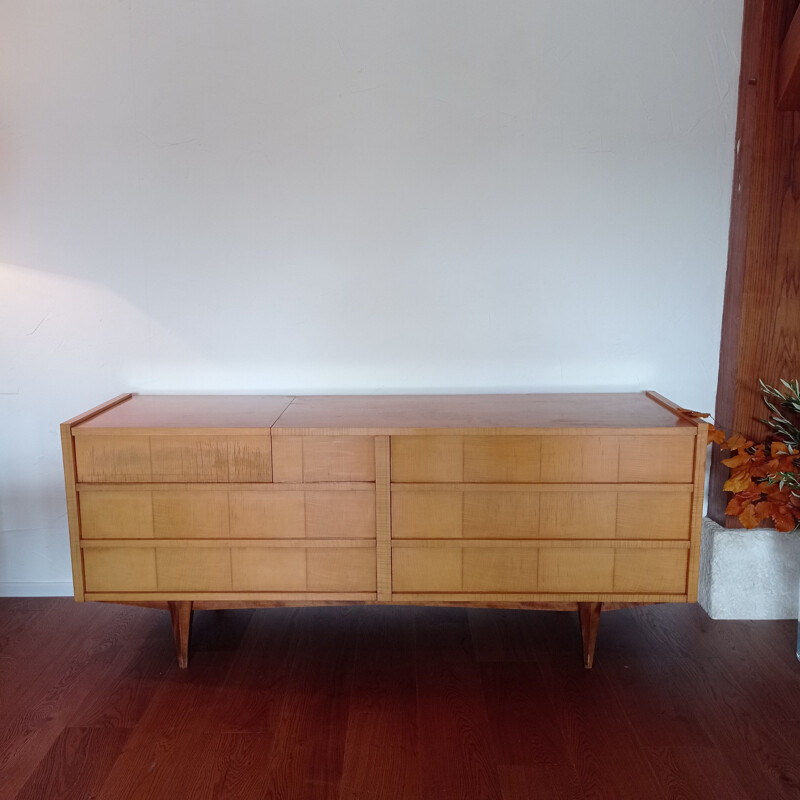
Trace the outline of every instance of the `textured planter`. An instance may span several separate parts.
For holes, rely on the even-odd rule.
[[[713,619],[798,619],[798,583],[800,579],[800,533],[780,533],[771,529],[739,530],[725,529],[706,517],[703,524],[698,602]]]

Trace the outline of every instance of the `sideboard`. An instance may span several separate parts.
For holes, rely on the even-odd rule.
[[[410,604],[577,610],[586,668],[592,667],[600,611],[644,603],[695,602],[697,594],[701,516],[708,425],[654,392],[615,394],[530,394],[429,396],[120,396],[61,425],[75,599],[144,605],[170,609],[180,667],[186,666],[192,609],[331,604]]]

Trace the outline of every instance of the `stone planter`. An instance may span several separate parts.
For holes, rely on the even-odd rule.
[[[713,619],[798,619],[798,585],[800,581],[800,533],[781,533],[771,529],[739,530],[725,529],[706,517],[703,524],[699,592],[698,602]]]

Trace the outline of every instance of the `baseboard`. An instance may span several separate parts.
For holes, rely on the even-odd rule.
[[[0,582],[0,597],[48,597],[73,596],[73,584],[70,582]]]

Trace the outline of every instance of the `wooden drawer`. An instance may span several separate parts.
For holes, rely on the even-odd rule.
[[[84,549],[84,563],[86,591],[119,593],[146,592],[190,592],[199,594],[217,592],[374,592],[376,588],[376,553],[374,545],[354,546],[229,546],[221,544],[201,547],[161,546],[93,546]]]
[[[689,551],[686,547],[624,548],[600,547],[562,547],[493,543],[428,543],[395,545],[392,550],[393,593],[484,594],[511,594],[515,593],[556,594],[604,593],[625,595],[646,594],[685,594]]]
[[[374,546],[345,547],[312,547],[235,547],[232,552],[234,584],[237,591],[271,591],[348,592],[376,592],[376,550]]]
[[[129,547],[100,547],[83,550],[84,583],[87,592],[145,592],[158,590],[155,548]]]
[[[375,488],[366,484],[326,489],[309,488],[279,489],[207,489],[203,488],[84,490],[79,493],[82,539],[129,539],[312,538],[352,538],[375,539]]]
[[[256,492],[231,492],[231,538],[339,538],[376,539],[375,494],[373,486],[358,488],[331,490],[308,488],[304,490]]]
[[[211,436],[185,435],[132,435],[84,435],[75,437],[75,453],[78,482],[89,483],[164,482],[271,482],[272,476],[270,436],[251,435]]]
[[[673,435],[621,436],[590,435],[504,436],[391,436],[391,479],[399,483],[692,483],[695,437],[677,433]]]
[[[282,483],[305,482],[375,482],[375,453],[374,438],[369,436],[288,436],[274,436],[272,445],[273,449],[274,481]]]
[[[578,489],[555,491],[542,488],[508,486],[504,488],[429,485],[416,488],[412,486],[395,486],[392,493],[392,538],[397,539],[591,539],[663,539],[688,540],[690,535],[692,492],[683,487],[663,486],[660,491],[621,490],[611,487],[586,491]]]

